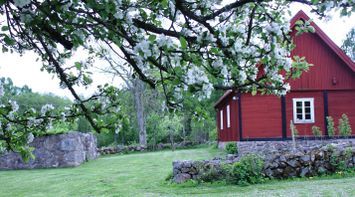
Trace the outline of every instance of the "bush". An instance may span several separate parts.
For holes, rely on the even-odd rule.
[[[212,182],[220,180],[222,180],[224,176],[225,178],[225,173],[223,169],[219,167],[213,166],[215,165],[209,165],[211,166],[206,166],[206,167],[202,173],[201,174],[199,178],[200,181],[207,182]]]
[[[225,147],[225,151],[229,154],[238,154],[238,148],[236,143],[234,142],[229,142],[231,143],[227,143]]]
[[[262,172],[264,164],[264,162],[260,156],[253,154],[249,154],[242,158],[241,159],[240,161],[228,166],[225,168],[227,172],[227,177],[226,179],[228,183],[240,185],[244,185],[260,183],[264,181],[264,176]]]
[[[322,130],[321,132],[320,127],[316,126],[312,126],[312,132],[315,137],[320,137],[322,134]]]
[[[342,116],[339,120],[338,131],[339,129],[339,134],[342,136],[350,136],[352,132],[351,126],[350,125],[349,120],[346,114],[342,114]]]
[[[328,116],[326,117],[327,121],[327,125],[328,135],[329,137],[333,137],[335,134],[334,119],[330,116]]]

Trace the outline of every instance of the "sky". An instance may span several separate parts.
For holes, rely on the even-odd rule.
[[[72,99],[72,96],[68,90],[59,87],[59,81],[56,76],[50,75],[45,71],[41,72],[42,62],[36,62],[37,55],[32,52],[27,52],[21,56],[16,53],[0,53],[0,77],[10,77],[16,86],[28,85],[33,91],[43,93],[54,93],[54,94]],[[355,26],[355,13],[350,17],[339,18],[339,13],[334,13],[332,18],[327,21],[324,20],[320,21],[316,15],[312,14],[308,8],[299,4],[294,4],[291,10],[293,15],[302,9],[310,17],[339,47],[345,38],[350,29]],[[97,85],[104,83],[114,83],[114,85],[121,84],[117,79],[113,81],[112,77],[106,75],[97,70],[93,70],[94,74],[93,75],[94,83],[92,87],[88,89],[82,88],[77,88],[77,92],[82,95],[88,96],[94,92]],[[75,59],[80,59],[83,55],[80,53],[76,53]],[[98,62],[99,66],[104,66],[102,62]]]

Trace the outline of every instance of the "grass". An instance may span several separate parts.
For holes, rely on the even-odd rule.
[[[220,183],[198,185],[192,182],[180,185],[170,184],[164,181],[165,177],[172,171],[172,161],[180,159],[200,159],[211,158],[219,153],[217,149],[201,148],[199,149],[154,152],[135,154],[109,156],[105,156],[75,168],[49,169],[8,171],[0,171],[0,196],[114,196],[175,196],[179,195],[184,196],[293,196],[355,196],[355,176],[343,178],[338,178],[338,176],[325,177],[312,179],[301,179],[281,181],[270,181],[264,184],[241,187],[242,186],[227,185]]]

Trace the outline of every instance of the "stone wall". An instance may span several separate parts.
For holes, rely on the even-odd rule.
[[[121,145],[106,147],[102,147],[98,149],[98,150],[101,155],[112,154],[126,153],[133,152],[152,151],[157,150],[171,149],[172,148],[170,143],[158,143],[155,148],[151,147],[147,147],[140,145],[131,145],[125,146]],[[189,141],[184,141],[186,142],[175,143],[174,146],[175,149],[179,149],[192,147],[196,145],[198,145],[201,143],[196,143]]]
[[[355,167],[355,139],[344,139],[346,140],[308,141],[299,141],[295,150],[290,141],[276,141],[242,142],[238,142],[240,155],[228,155],[224,158],[219,158],[217,157],[211,160],[197,161],[173,161],[173,182],[180,183],[190,179],[199,179],[203,173],[213,168],[223,176],[222,167],[225,164],[231,164],[239,161],[241,157],[249,153],[259,154],[264,159],[264,165],[263,172],[267,178],[286,178],[293,177],[314,176],[323,173],[331,173],[336,171],[339,167],[348,168]]]
[[[98,157],[96,137],[90,133],[71,132],[64,134],[47,136],[35,138],[33,142],[29,145],[35,148],[33,152],[35,159],[31,159],[28,163],[24,163],[21,157],[18,153],[11,152],[7,152],[0,156],[0,169],[21,169],[44,168],[69,167],[77,166],[86,161],[94,159]]]

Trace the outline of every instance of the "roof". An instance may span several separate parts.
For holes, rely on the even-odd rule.
[[[311,24],[315,29],[315,34],[319,36],[326,44],[326,45],[330,47],[330,48],[354,73],[355,71],[355,63],[350,57],[346,55],[344,51],[339,48],[323,31],[320,27],[319,27],[313,22],[311,22]],[[302,19],[306,21],[310,19],[301,9],[291,20],[291,27],[292,29],[295,25],[296,21]]]
[[[214,106],[216,109],[217,105],[218,105],[227,97],[234,92],[232,91],[234,90],[228,90],[224,93],[223,97],[222,95],[215,104]]]
[[[350,57],[346,55],[344,51],[339,48],[321,29],[321,28],[317,26],[314,22],[311,22],[311,24],[315,29],[315,34],[319,36],[324,43],[342,60],[354,73],[355,71],[355,63]],[[310,19],[301,9],[291,20],[291,30],[295,25],[296,21],[303,19],[303,20],[307,21]],[[217,102],[216,102],[214,106],[215,108],[226,98],[231,94],[234,92],[231,90],[227,90],[222,97],[221,96]]]

